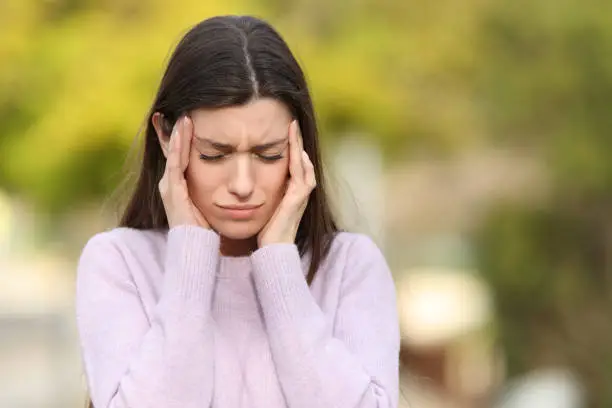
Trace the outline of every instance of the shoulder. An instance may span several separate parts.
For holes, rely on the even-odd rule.
[[[330,247],[330,254],[340,255],[346,259],[344,260],[348,263],[360,262],[370,260],[375,260],[379,261],[384,259],[382,252],[374,240],[367,235],[361,233],[339,232],[335,236]]]
[[[374,240],[367,235],[361,233],[339,232],[335,235],[326,258],[322,265],[326,269],[335,273],[341,273],[343,280],[361,279],[366,275],[376,275],[386,277],[390,274],[386,260],[381,250]]]
[[[129,228],[120,227],[95,234],[85,244],[81,254],[81,258],[98,255],[109,256],[132,252],[159,245],[162,239],[163,232],[147,230],[140,230]]]
[[[138,230],[130,228],[116,228],[95,234],[85,244],[78,260],[77,273],[79,279],[88,278],[94,270],[96,275],[109,277],[114,276],[125,275],[129,266],[143,262],[153,254],[160,254],[160,247],[163,243],[163,232],[144,230]]]
[[[345,294],[364,289],[377,293],[392,294],[395,290],[394,279],[383,252],[373,239],[367,235],[359,233],[340,232],[335,236],[325,263],[330,270],[341,275],[340,279],[341,285],[341,291]]]

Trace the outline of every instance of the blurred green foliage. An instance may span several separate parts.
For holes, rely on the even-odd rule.
[[[348,0],[340,2],[300,0],[289,2],[275,0],[207,2],[188,0],[169,3],[159,0],[9,0],[0,3],[0,117],[2,135],[0,142],[0,186],[25,196],[44,210],[68,211],[73,203],[98,199],[108,193],[121,177],[121,162],[135,137],[153,97],[167,58],[173,46],[190,26],[211,15],[236,13],[260,15],[272,22],[286,38],[304,67],[311,85],[324,139],[353,130],[364,131],[379,139],[390,156],[399,156],[410,149],[453,150],[476,135],[474,105],[464,77],[476,64],[473,48],[475,33],[472,12],[477,11],[478,4],[471,0],[458,5],[447,0],[417,7],[398,1],[366,1]]]
[[[481,270],[493,288],[499,313],[499,338],[506,352],[510,374],[518,374],[534,367],[568,365],[574,368],[585,382],[590,407],[612,407],[612,350],[609,346],[612,339],[612,161],[609,156],[612,149],[612,2],[575,2],[520,1],[498,4],[482,22],[487,35],[482,37],[480,54],[485,61],[479,73],[478,95],[484,106],[490,135],[494,142],[537,151],[547,165],[552,184],[549,199],[536,205],[512,206],[502,204],[492,212],[476,236]]]

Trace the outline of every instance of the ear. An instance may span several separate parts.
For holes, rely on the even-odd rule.
[[[170,125],[165,117],[159,112],[155,112],[152,116],[151,121],[154,128],[156,132],[159,143],[163,153],[167,159],[169,151],[169,146],[171,131],[169,133],[167,130]]]

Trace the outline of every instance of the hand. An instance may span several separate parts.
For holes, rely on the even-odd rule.
[[[193,134],[193,124],[190,117],[186,116],[176,121],[171,135],[165,169],[164,173],[158,185],[160,193],[167,216],[169,228],[180,225],[197,225],[206,228],[210,228],[209,224],[190,198],[184,174],[189,162],[190,153]]]
[[[314,167],[303,147],[302,138],[297,121],[295,119],[289,126],[289,170],[290,176],[285,194],[275,212],[266,225],[258,235],[258,247],[262,247],[273,243],[294,243],[299,224],[307,205],[310,194],[316,186]]]

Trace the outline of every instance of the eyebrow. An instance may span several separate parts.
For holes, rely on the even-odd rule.
[[[197,140],[208,144],[212,147],[218,150],[223,151],[231,151],[235,150],[235,146],[228,144],[217,142],[211,139],[194,135]],[[270,142],[254,146],[249,150],[253,151],[258,152],[264,151],[277,146],[284,143],[288,140],[288,137],[282,137],[284,138],[277,139]]]

